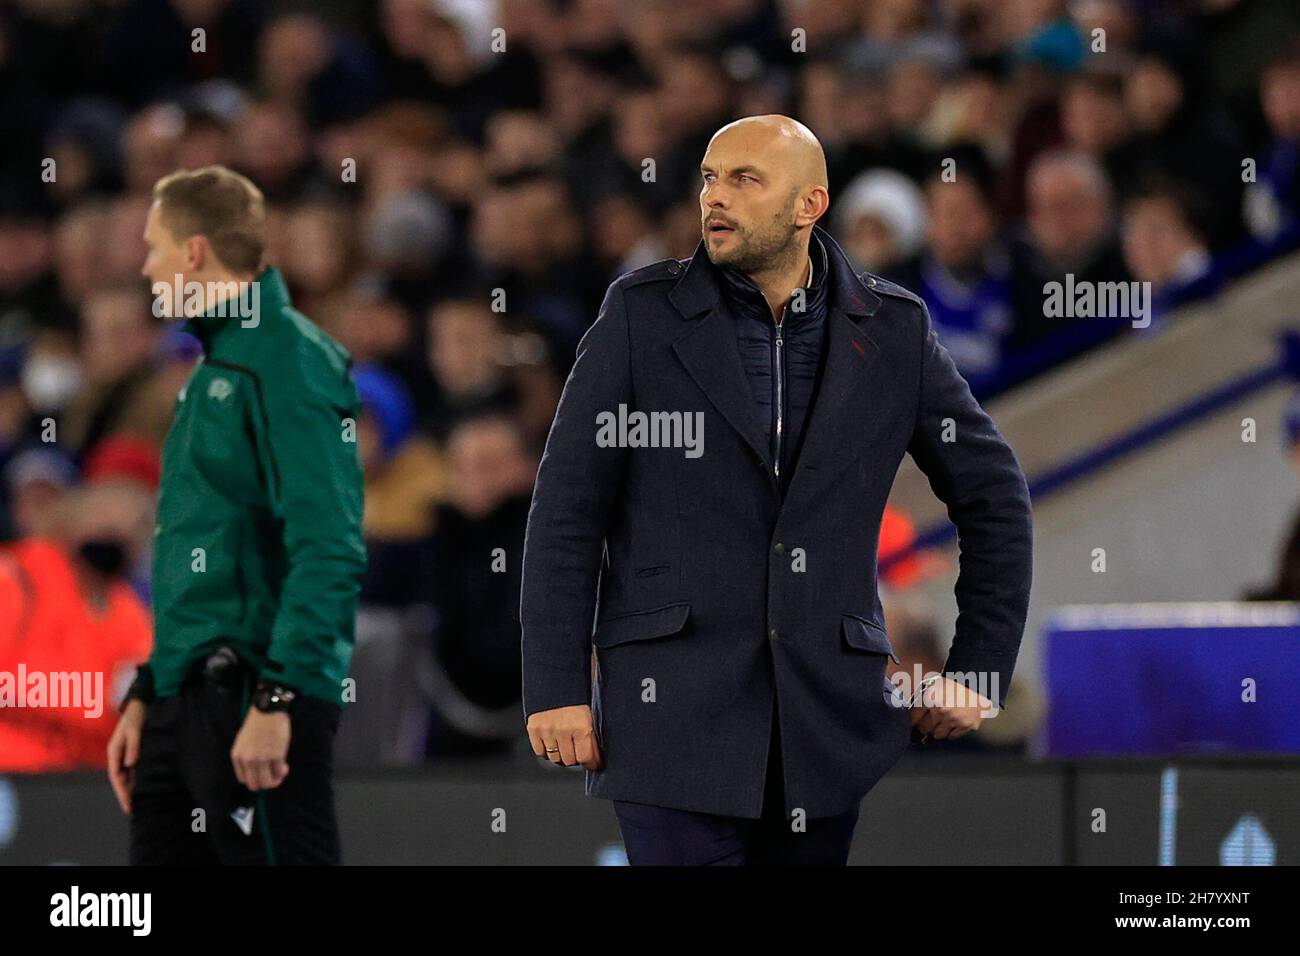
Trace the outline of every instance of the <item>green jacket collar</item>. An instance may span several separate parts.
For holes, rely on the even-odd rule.
[[[235,300],[229,299],[215,305],[203,315],[186,319],[184,330],[196,336],[201,342],[205,352],[209,351],[220,335],[229,328],[238,327],[246,322],[254,323],[246,327],[253,327],[291,304],[287,287],[279,270],[273,267],[267,267],[253,280],[252,287]]]

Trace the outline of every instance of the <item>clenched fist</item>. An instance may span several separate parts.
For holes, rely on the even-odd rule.
[[[266,713],[250,707],[232,746],[230,757],[236,777],[250,791],[274,789],[282,783],[289,773],[287,758],[292,732],[290,715],[284,712]]]
[[[937,740],[954,739],[978,730],[985,716],[996,712],[993,703],[977,692],[947,677],[943,676],[940,680],[922,689],[918,703],[914,704],[911,717],[913,725],[919,732]]]
[[[589,770],[600,770],[604,765],[595,734],[591,709],[588,705],[574,705],[536,712],[528,717],[527,730],[534,753],[555,763],[570,766],[580,765]]]

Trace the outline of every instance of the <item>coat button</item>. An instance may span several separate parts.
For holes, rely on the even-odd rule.
[[[774,545],[774,551],[779,554],[783,554],[785,551],[784,544],[779,542]]]
[[[871,276],[867,276],[865,279],[867,286],[873,288],[876,286],[876,279]]]
[[[769,639],[772,641],[776,641],[780,638],[776,628],[769,629]]]
[[[682,272],[682,266],[680,262],[674,259],[675,260],[670,261],[667,267],[670,274],[677,275]]]

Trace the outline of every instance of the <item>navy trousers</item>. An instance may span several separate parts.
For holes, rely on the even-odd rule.
[[[779,734],[775,713],[760,820],[709,814],[619,800],[613,801],[629,862],[633,866],[842,866],[846,863],[859,812],[857,808],[839,816],[807,819],[800,831],[794,830],[784,811],[783,784]]]

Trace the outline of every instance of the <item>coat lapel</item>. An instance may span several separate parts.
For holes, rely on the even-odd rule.
[[[722,305],[716,283],[708,271],[707,255],[701,242],[682,277],[669,293],[669,299],[682,315],[691,321],[687,332],[674,341],[673,348],[688,373],[728,424],[739,433],[765,467],[772,490],[777,489],[766,441],[755,419],[750,387],[741,364],[733,321]]]
[[[826,463],[842,455],[863,425],[857,412],[856,394],[879,368],[874,368],[881,355],[881,349],[866,331],[864,320],[875,313],[882,300],[862,283],[838,244],[819,227],[815,227],[827,248],[833,291],[826,319],[825,359],[822,375],[787,495],[792,496],[809,479],[801,478],[810,462],[815,470],[826,470]]]
[[[810,462],[817,471],[827,469],[827,463],[842,453],[853,439],[853,431],[862,424],[855,410],[854,396],[867,380],[880,354],[879,348],[846,313],[833,308],[827,318],[827,351],[823,375],[806,428],[806,432],[786,497],[793,496],[807,479],[800,479]]]

